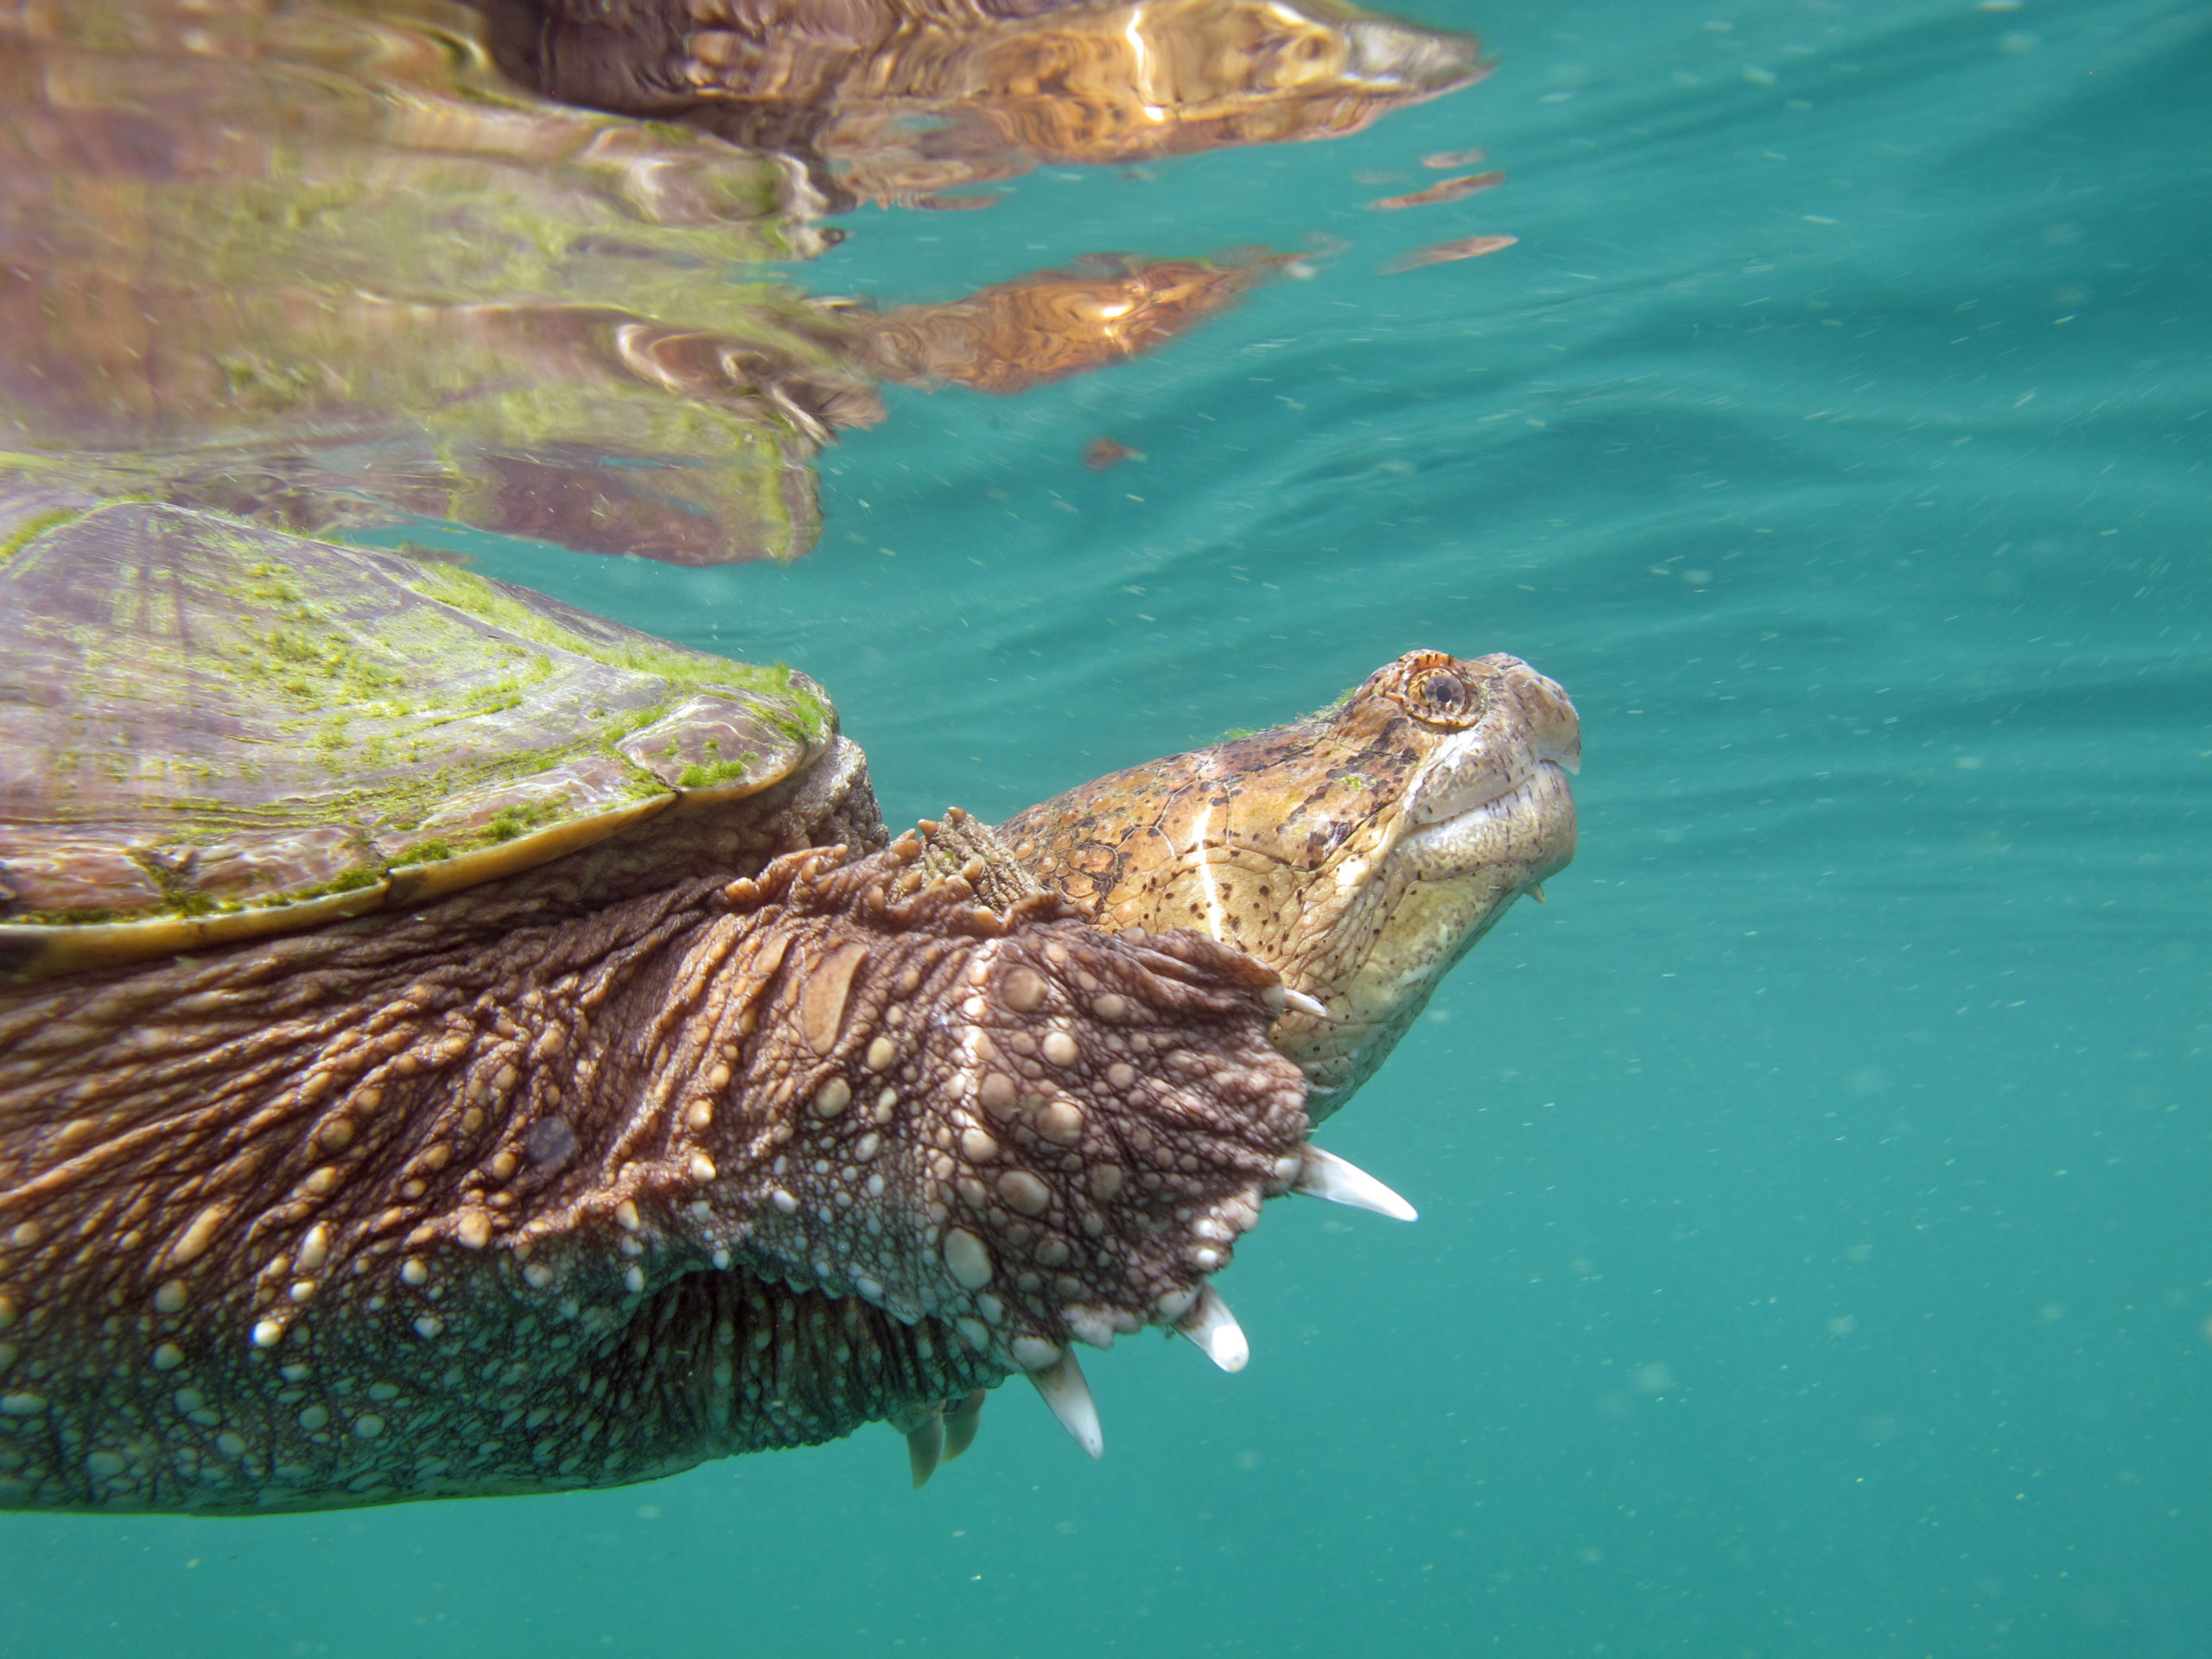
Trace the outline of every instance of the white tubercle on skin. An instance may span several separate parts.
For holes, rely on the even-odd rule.
[[[1303,1168],[1293,1188],[1295,1192],[1409,1222],[1417,1220],[1417,1211],[1405,1199],[1380,1181],[1343,1159],[1310,1144],[1305,1148]]]
[[[1063,1351],[1058,1344],[1039,1337],[1023,1336],[1015,1338],[1011,1345],[1011,1353],[1015,1364],[1025,1372],[1034,1373],[1048,1369],[1055,1363]]]

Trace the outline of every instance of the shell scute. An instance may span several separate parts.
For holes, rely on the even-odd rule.
[[[789,746],[792,734],[778,728],[753,702],[720,695],[694,696],[661,719],[616,743],[615,749],[665,784],[689,791],[728,791],[748,782],[765,760]]]
[[[127,852],[82,836],[10,828],[5,854],[0,856],[0,905],[60,915],[105,915],[118,910],[157,905],[162,897],[159,884]]]
[[[133,501],[40,513],[0,567],[0,976],[43,974],[278,931],[390,903],[412,903],[558,855],[688,798],[727,799],[758,791],[810,766],[835,737],[835,709],[806,677],[696,652],[453,566],[301,539],[205,512]]]

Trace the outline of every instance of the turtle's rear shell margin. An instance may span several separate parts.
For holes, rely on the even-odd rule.
[[[0,499],[0,979],[35,977],[204,947],[423,900],[554,857],[678,804],[747,796],[804,770],[835,737],[835,708],[806,676],[695,652],[452,566],[305,540],[209,513],[135,501],[103,504],[43,492]]]

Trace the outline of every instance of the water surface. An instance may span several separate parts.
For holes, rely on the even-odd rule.
[[[823,454],[822,547],[802,563],[683,569],[476,537],[480,567],[690,643],[796,663],[832,686],[895,823],[955,802],[992,818],[1110,767],[1314,707],[1409,646],[1522,654],[1576,695],[1586,733],[1579,861],[1483,944],[1327,1141],[1412,1197],[1421,1224],[1274,1205],[1223,1286],[1255,1344],[1251,1368],[1226,1378],[1184,1344],[1129,1341],[1090,1364],[1109,1451],[1091,1466],[1033,1400],[996,1393],[976,1451],[916,1495],[889,1430],[620,1491],[245,1522],[1,1516],[0,1654],[1034,1656],[1451,1654],[1724,1659],[2188,1659],[2212,1627],[2212,1260],[2204,1198],[2212,1116],[2212,578],[2208,577],[2207,109],[2212,13],[2173,3],[1458,4],[1432,0],[1422,21],[1479,32],[1501,64],[1490,81],[1338,141],[1021,175],[986,213],[855,212],[807,283],[891,303],[938,300],[1104,248],[1166,256],[1253,243],[1313,257],[1165,353],[1012,398],[889,388],[890,419]],[[1506,182],[1456,203],[1387,213],[1365,204],[1435,181],[1422,156],[1479,146]],[[1494,256],[1380,275],[1416,246],[1489,233],[1519,238]],[[1142,454],[1101,472],[1082,463],[1098,436]]]

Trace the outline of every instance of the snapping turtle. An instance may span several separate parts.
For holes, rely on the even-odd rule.
[[[1574,715],[1558,689],[1514,659],[1413,653],[1309,721],[1115,775],[995,830],[955,814],[887,842],[858,752],[813,682],[684,650],[469,573],[297,538],[193,509],[43,496],[0,501],[0,1503],[240,1511],[628,1483],[735,1452],[819,1441],[883,1418],[906,1431],[918,1479],[972,1435],[982,1389],[1020,1371],[1094,1454],[1100,1429],[1071,1344],[1171,1325],[1235,1370],[1246,1344],[1208,1281],[1268,1198],[1294,1189],[1411,1216],[1387,1189],[1311,1145],[1306,1055],[1337,1105],[1468,939],[1572,854]]]

